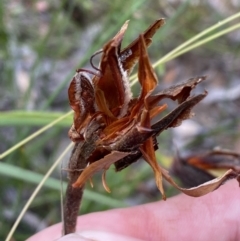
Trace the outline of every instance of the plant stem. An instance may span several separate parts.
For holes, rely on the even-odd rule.
[[[77,179],[84,169],[88,164],[88,159],[95,149],[95,142],[97,138],[97,135],[92,135],[92,138],[87,142],[85,141],[76,143],[72,152],[69,162],[68,166],[69,172],[69,180],[66,192],[65,204],[63,214],[64,212],[63,233],[64,235],[75,232],[76,228],[77,219],[79,208],[81,204],[82,197],[84,189],[84,185],[80,188],[73,188],[72,185]]]

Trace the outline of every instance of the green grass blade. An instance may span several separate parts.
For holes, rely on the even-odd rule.
[[[228,33],[237,29],[240,28],[240,24],[236,24],[211,36],[207,38],[197,42],[198,43],[193,44],[188,47],[184,48],[183,50],[178,52],[174,55],[171,56],[164,61],[166,62],[175,58],[185,53],[190,51],[191,50],[200,46],[217,38]]]
[[[25,144],[31,140],[35,138],[50,128],[54,126],[54,125],[62,120],[72,114],[72,111],[71,111],[63,115],[50,123],[42,128],[35,132],[31,135],[21,141],[13,146],[11,148],[4,152],[0,155],[0,159],[1,159],[8,155],[18,148]]]
[[[29,112],[23,111],[9,111],[5,112],[0,112],[0,126],[43,126],[48,124],[57,119],[62,117],[62,116],[66,114],[62,112],[51,112],[33,111]],[[56,124],[55,126],[65,127],[69,127],[71,125],[72,121],[72,116],[68,116],[57,123]]]
[[[59,164],[62,159],[73,146],[73,143],[72,143],[68,145],[68,146],[62,153],[59,157],[49,169],[48,171],[43,178],[39,183],[29,199],[23,208],[17,219],[14,224],[9,233],[6,239],[6,241],[10,241],[12,237],[12,236],[20,222],[22,218],[26,212],[32,202],[42,187],[45,182],[49,177],[54,170]]]
[[[161,64],[165,62],[173,56],[177,54],[177,53],[181,51],[189,45],[211,32],[220,27],[231,21],[235,20],[235,19],[240,17],[240,12],[236,13],[238,14],[233,15],[230,17],[216,24],[196,35],[192,38],[182,44],[176,48],[171,51],[163,57],[159,59],[156,63],[153,64],[153,68],[155,68]],[[137,81],[137,74],[135,74],[130,77],[131,85],[132,87]],[[222,36],[223,34],[219,35]],[[226,30],[221,31],[222,32]],[[214,40],[216,38],[215,36]],[[201,41],[206,41],[204,40],[203,40]],[[236,26],[235,24],[234,26]],[[231,31],[233,31],[232,29]],[[209,39],[208,41],[210,41]]]
[[[72,143],[67,146],[67,147],[61,154],[59,157],[53,164],[49,169],[48,171],[43,177],[39,183],[39,179],[38,182],[38,184],[35,190],[23,208],[17,219],[14,224],[9,233],[6,239],[6,241],[10,241],[12,236],[20,222],[22,218],[34,199],[45,183],[54,170],[59,164],[62,160],[63,157],[72,149],[74,144]],[[94,193],[94,195],[88,195],[94,199],[92,200],[98,200],[98,201],[100,200],[95,198],[98,198],[102,198],[102,197],[99,193],[96,197]],[[50,179],[50,185],[48,182],[48,185],[55,186],[55,185],[54,181]],[[29,182],[29,180],[33,180],[35,179],[31,174],[31,179],[28,179]],[[5,165],[5,170],[7,167],[9,170],[9,165],[8,167]],[[118,201],[115,201],[115,203],[119,204]],[[59,188],[60,191],[60,186],[58,182]],[[39,175],[38,178],[40,177]]]
[[[42,179],[43,179],[43,175],[35,172],[24,169],[20,167],[14,166],[6,163],[0,162],[0,174],[12,178],[24,181],[28,183],[37,184],[39,184]],[[127,205],[123,202],[117,200],[95,192],[90,190],[85,190],[84,193],[84,198],[85,198],[92,201],[97,201],[97,202],[102,204],[107,205],[112,208],[124,207]],[[59,191],[60,187],[59,180],[51,177],[49,177],[44,184],[43,187],[51,188],[51,189]],[[65,190],[67,183],[63,181],[63,186]]]

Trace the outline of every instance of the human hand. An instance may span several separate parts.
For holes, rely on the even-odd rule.
[[[163,201],[122,209],[117,209],[80,216],[78,219],[77,230],[79,231],[75,234],[71,234],[58,239],[58,241],[78,241],[82,240],[109,241],[138,241],[142,240],[155,241],[174,241],[178,240],[185,241],[216,241],[240,240],[240,190],[237,182],[233,180],[222,186],[217,190],[202,197],[196,198],[189,197],[183,194],[177,196]],[[61,224],[56,224],[31,237],[26,241],[39,241],[37,240],[52,241],[60,237],[61,231]]]

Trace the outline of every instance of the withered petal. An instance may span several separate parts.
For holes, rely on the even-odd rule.
[[[149,165],[150,165],[154,172],[156,184],[163,197],[164,201],[166,198],[164,191],[162,181],[162,174],[156,159],[154,145],[153,141],[153,137],[149,137],[140,147],[141,148],[139,148],[144,158]],[[145,110],[142,113],[141,118],[140,127],[146,128],[150,130],[151,126],[150,120],[150,116],[149,111]]]
[[[95,97],[96,99],[97,105],[100,111],[102,112],[107,116],[111,118],[116,119],[116,118],[113,114],[109,109],[109,107],[103,91],[100,89],[96,89],[95,93]]]
[[[206,90],[205,93],[201,94],[198,95],[190,98],[181,104],[177,107],[171,112],[159,121],[156,123],[152,125],[152,129],[156,131],[156,135],[158,135],[164,130],[171,127],[175,127],[180,125],[182,121],[192,117],[193,113],[191,111],[192,108],[204,98],[205,98],[207,94]]]
[[[102,183],[105,190],[109,193],[111,193],[111,191],[107,184],[106,179],[106,171],[105,169],[102,175]]]
[[[116,141],[128,132],[134,125],[134,120],[129,120],[128,118],[124,119],[120,119],[114,122],[106,128],[106,131],[105,128],[103,134],[107,135],[97,142],[98,145],[102,145],[105,146],[110,144]]]
[[[127,21],[113,39],[108,42],[103,48],[103,52],[100,64],[101,77],[95,76],[93,80],[96,92],[99,88],[103,92],[107,105],[110,111],[114,109],[118,111],[117,115],[122,114],[122,115],[126,114],[121,112],[126,112],[126,107],[131,99],[132,95],[131,90],[129,85],[128,76],[124,70],[121,63],[119,55],[119,51],[123,37],[128,25],[128,21]],[[99,99],[96,100],[98,106]],[[122,107],[122,109],[119,108]]]
[[[154,118],[156,116],[162,112],[162,111],[166,110],[167,106],[167,104],[164,104],[160,106],[157,106],[151,109],[150,114],[150,119]]]
[[[139,58],[140,54],[139,49],[139,38],[137,38],[129,45],[121,51],[120,56],[122,62],[123,68],[123,69],[127,71],[128,75],[130,74],[134,66],[137,62]],[[144,41],[147,47],[152,43],[151,39],[159,28],[163,26],[165,22],[164,19],[158,19],[151,25],[149,27],[143,34]]]
[[[166,199],[165,192],[164,193],[163,182],[162,184],[163,176],[160,167],[157,162],[155,154],[154,146],[153,145],[153,140],[151,136],[150,138],[146,140],[142,146],[141,145],[140,150],[144,158],[149,165],[150,165],[154,172],[156,184],[163,197],[164,201]]]
[[[192,78],[183,83],[173,86],[170,87],[161,91],[157,94],[153,94],[147,97],[146,102],[147,100],[148,105],[153,106],[154,106],[163,99],[166,98],[168,98],[174,100],[174,101],[177,100],[179,104],[180,104],[186,100],[190,96],[190,92],[195,88],[197,84],[201,83],[202,81],[206,79],[206,77],[204,76],[199,76],[201,77]]]
[[[76,188],[82,187],[88,179],[92,177],[93,174],[102,170],[106,170],[109,169],[110,165],[125,157],[131,153],[125,152],[114,151],[109,154],[105,156],[101,159],[93,163],[86,167],[78,178],[75,183],[72,184],[73,187]]]
[[[129,118],[133,118],[138,115],[139,115],[139,113],[145,104],[145,108],[149,110],[150,109],[149,105],[146,105],[145,100],[146,96],[150,95],[152,91],[156,87],[158,82],[157,79],[156,75],[153,69],[148,56],[146,45],[144,40],[143,35],[140,35],[139,40],[139,54],[140,52],[138,71],[138,78],[141,85],[141,91],[140,95],[131,110],[131,117]]]
[[[90,79],[85,73],[81,72],[77,72],[73,78],[68,89],[68,93],[69,101],[71,107],[74,111],[74,126],[76,130],[80,129],[82,125],[90,113],[94,113],[95,112],[94,103],[95,101],[94,90]]]
[[[166,170],[162,169],[162,174],[164,178],[176,188],[185,194],[189,196],[195,197],[199,197],[207,194],[217,189],[223,184],[227,181],[233,179],[237,179],[238,182],[240,182],[240,174],[230,169],[223,175],[222,176],[209,181],[196,187],[191,188],[187,189],[188,188],[182,188],[178,186],[170,176]]]
[[[138,77],[140,83],[142,87],[141,93],[139,99],[142,100],[144,99],[147,94],[155,88],[158,82],[157,79],[157,77],[150,62],[147,51],[146,45],[144,41],[143,35],[140,35],[139,40],[140,38],[139,45],[140,56],[139,58]]]

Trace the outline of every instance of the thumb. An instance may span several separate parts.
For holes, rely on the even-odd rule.
[[[84,230],[86,231],[82,231],[64,236],[57,240],[58,241],[99,241],[140,241],[144,241],[139,239],[138,239],[127,236],[124,236],[119,234],[102,231],[94,230]]]

